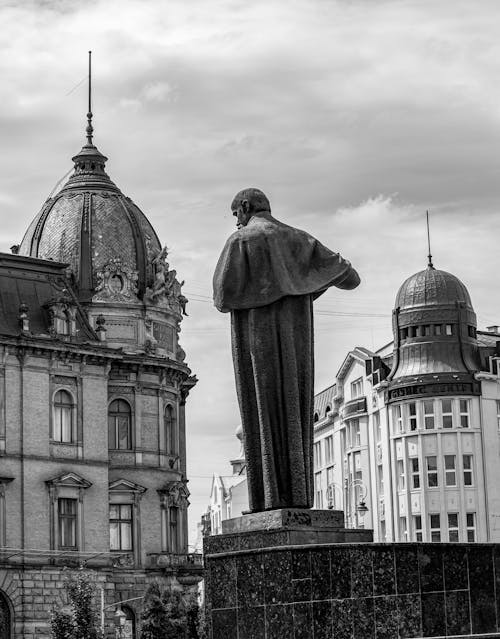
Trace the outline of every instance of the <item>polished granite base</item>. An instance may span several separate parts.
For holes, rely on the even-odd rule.
[[[245,546],[226,540],[217,550],[212,540],[230,535],[209,537],[205,546],[205,594],[211,639],[390,639],[444,637],[465,639],[469,638],[500,637],[500,544],[459,544],[417,543],[409,544],[341,543],[266,546],[265,538],[276,530],[233,533],[233,536],[257,535],[254,546],[246,539]]]

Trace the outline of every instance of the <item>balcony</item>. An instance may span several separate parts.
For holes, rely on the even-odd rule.
[[[185,585],[194,585],[203,579],[204,574],[203,557],[201,553],[175,553],[163,552],[161,553],[148,553],[149,563],[151,567],[161,568],[165,573],[175,575],[180,584]]]
[[[350,401],[344,404],[343,409],[343,415],[344,419],[348,417],[352,417],[358,415],[363,414],[367,412],[367,401],[365,396],[363,396]]]

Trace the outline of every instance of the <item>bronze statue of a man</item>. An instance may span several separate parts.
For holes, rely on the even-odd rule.
[[[232,350],[237,392],[243,428],[244,447],[247,465],[250,512],[289,507],[310,508],[313,504],[313,401],[314,363],[313,340],[313,300],[331,286],[346,289],[356,288],[360,280],[350,263],[305,232],[284,224],[273,217],[268,199],[259,189],[249,188],[238,193],[232,203],[232,212],[237,218],[238,230],[229,237],[218,261],[213,280],[215,305],[220,312],[231,312]]]

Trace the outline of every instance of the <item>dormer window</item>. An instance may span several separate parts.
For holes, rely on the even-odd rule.
[[[63,297],[57,299],[51,300],[43,306],[48,310],[50,323],[49,327],[49,331],[52,336],[74,336],[76,333],[76,306],[72,299]]]

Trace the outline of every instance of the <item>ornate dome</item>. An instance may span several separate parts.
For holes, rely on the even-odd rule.
[[[457,277],[447,272],[430,267],[411,276],[401,286],[396,297],[395,308],[402,310],[416,307],[452,305],[459,302],[472,309],[471,299],[465,286]]]
[[[138,297],[142,298],[148,286],[152,285],[154,275],[151,264],[161,250],[160,242],[153,228],[143,213],[111,180],[105,171],[106,157],[100,153],[92,141],[91,113],[87,129],[87,142],[77,155],[73,157],[74,171],[62,189],[54,197],[49,197],[25,234],[19,249],[20,254],[69,264],[74,278],[74,285],[81,301],[89,301],[103,277],[103,273],[109,266],[118,263],[121,269],[127,271],[135,281]]]

